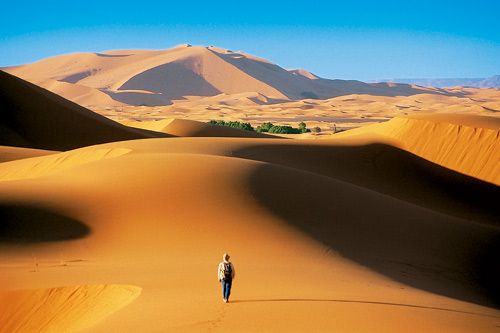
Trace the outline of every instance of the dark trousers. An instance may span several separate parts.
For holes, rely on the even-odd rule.
[[[232,283],[232,279],[222,279],[222,281],[223,299],[224,299],[228,300],[230,295]]]

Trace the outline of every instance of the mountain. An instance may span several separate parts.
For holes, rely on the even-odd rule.
[[[185,44],[168,50],[154,51],[142,50],[112,51],[101,53],[80,53],[64,55],[46,59],[35,63],[5,68],[3,70],[46,88],[81,105],[90,107],[95,106],[145,105],[149,106],[170,105],[173,101],[221,95],[231,95],[251,92],[259,94],[259,103],[269,104],[293,100],[310,99],[324,99],[353,94],[366,94],[386,96],[405,96],[425,92],[447,94],[443,91],[405,85],[369,84],[358,81],[332,80],[320,78],[304,70],[286,70],[271,62],[254,56],[213,47],[192,46]]]
[[[367,81],[367,83],[386,82],[415,85],[423,87],[438,87],[436,88],[455,87],[460,86],[464,87],[487,88],[491,88],[500,87],[500,75],[496,75],[488,78],[455,78],[433,79],[383,79],[379,80]]]
[[[493,87],[500,87],[500,75],[496,75],[489,78],[484,79],[478,82],[474,87],[482,88]]]

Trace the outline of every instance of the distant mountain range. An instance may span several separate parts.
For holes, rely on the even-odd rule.
[[[496,75],[488,78],[455,78],[433,79],[387,79],[364,81],[370,83],[384,82],[416,85],[424,87],[434,87],[439,88],[460,86],[464,87],[487,88],[500,87],[500,75]]]

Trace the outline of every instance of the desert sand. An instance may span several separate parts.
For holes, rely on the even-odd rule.
[[[461,87],[449,88],[427,88],[406,84],[384,83],[367,84],[357,81],[323,79],[303,69],[286,70],[269,61],[244,53],[212,47],[191,46],[186,44],[167,50],[126,50],[97,53],[81,53],[64,55],[46,59],[35,63],[5,68],[3,70],[38,85],[78,104],[116,121],[144,121],[177,118],[201,121],[217,120],[250,122],[255,127],[269,121],[275,124],[296,126],[301,121],[306,122],[309,128],[318,127],[324,132],[353,128],[387,121],[398,115],[422,113],[451,113],[484,115],[498,117],[500,109],[500,88],[482,89]]]
[[[106,117],[16,77],[0,72],[0,106],[2,111],[0,161],[0,331],[166,332],[268,331],[357,332],[497,332],[500,319],[500,272],[497,264],[500,247],[499,119],[491,115],[498,104],[498,90],[458,88],[456,97],[443,90],[416,92],[422,88],[407,86],[407,95],[371,92],[318,99],[296,100],[291,87],[252,82],[269,93],[232,91],[245,98],[285,100],[242,107],[219,104],[226,114],[216,119],[260,117],[258,122],[276,118],[276,123],[296,123],[306,116],[321,118],[323,114],[350,120],[349,131],[333,134],[325,129],[322,135],[303,135],[290,139],[208,124],[204,121],[220,115],[215,97],[183,99],[185,116],[169,117],[167,110],[177,104],[154,106],[106,105],[101,109],[114,114]],[[131,56],[148,63],[153,61],[146,50],[83,56],[121,63],[128,80],[110,88],[105,78],[83,77],[81,70],[53,75],[48,63],[40,67],[40,78],[78,82],[88,80],[100,92],[125,85],[135,75],[123,60]],[[229,303],[223,303],[216,272],[223,253],[229,253],[237,270]],[[266,61],[214,48],[199,51],[211,61],[244,59],[249,67]],[[185,46],[158,54],[159,58],[193,49]],[[301,71],[289,71],[290,75],[320,80]],[[73,54],[66,62],[74,64]]]

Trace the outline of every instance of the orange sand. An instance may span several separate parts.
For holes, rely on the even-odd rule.
[[[482,89],[460,87],[441,89],[390,83],[366,84],[358,81],[326,80],[304,70],[286,70],[266,60],[240,52],[234,52],[218,48],[181,45],[172,49],[159,51],[133,50],[111,51],[99,54],[81,53],[58,56],[34,63],[2,69],[7,72],[39,85],[78,104],[116,121],[145,120],[160,120],[172,118],[190,119],[200,121],[218,120],[250,122],[255,126],[270,121],[276,124],[297,126],[298,122],[305,121],[309,128],[318,127],[324,132],[331,132],[337,129],[348,129],[386,121],[396,116],[423,113],[451,113],[483,115],[498,117],[500,109],[500,88]]]
[[[459,332],[497,332],[500,318],[497,255],[500,249],[499,186],[494,160],[498,157],[498,138],[488,131],[498,131],[498,117],[464,117],[454,114],[399,117],[388,122],[330,136],[323,140],[294,140],[264,136],[184,119],[124,126],[10,76],[1,75],[1,88],[12,87],[8,103],[1,99],[3,109],[18,118],[16,123],[2,119],[2,143],[10,147],[0,147],[0,326],[5,331],[25,331],[29,330],[102,332],[173,331],[240,331]],[[229,304],[223,303],[216,272],[223,253],[229,253],[237,271]],[[41,115],[35,103],[54,103]],[[147,52],[133,53],[148,63]],[[117,62],[127,57],[107,57]]]
[[[384,124],[369,126],[335,135],[350,137],[365,133],[380,135],[393,139],[395,144],[412,153],[435,163],[476,178],[500,185],[500,118],[494,118],[482,116],[434,114],[414,115],[396,118]]]
[[[125,306],[139,296],[141,289],[133,286],[105,285],[98,285],[94,286],[81,286],[50,288],[34,290],[20,290],[8,292],[0,292],[0,324],[2,332],[58,332],[81,330],[93,325],[117,310]]]

